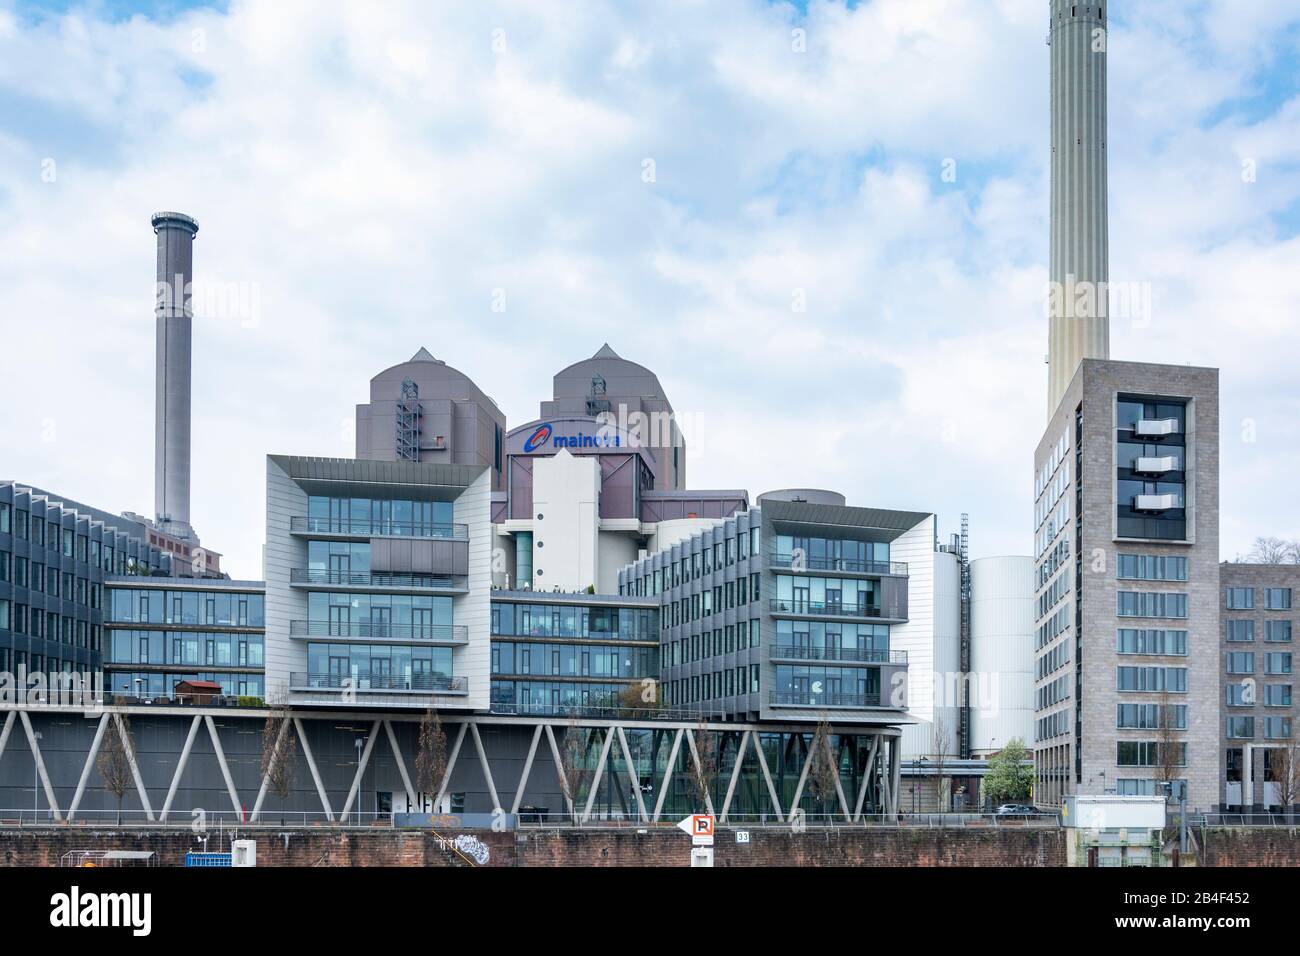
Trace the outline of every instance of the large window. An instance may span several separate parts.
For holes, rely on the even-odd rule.
[[[1226,604],[1229,609],[1254,609],[1254,588],[1248,587],[1231,587],[1226,589]]]
[[[1159,766],[1164,763],[1161,752],[1161,743],[1157,741],[1118,741],[1117,746],[1117,758],[1116,762],[1118,766]],[[1186,743],[1178,742],[1170,745],[1173,749],[1170,762],[1175,766],[1186,766]]]
[[[1271,609],[1290,609],[1292,605],[1290,588],[1269,588],[1265,590],[1266,598],[1266,608]]]
[[[1126,628],[1118,630],[1117,641],[1117,653],[1129,655],[1156,655],[1187,656],[1187,630],[1164,630],[1130,629]]]
[[[888,542],[871,542],[786,534],[776,536],[776,550],[774,561],[777,565],[807,570],[887,573],[890,569],[890,551]]]
[[[453,504],[449,501],[378,500],[363,498],[342,498],[311,496],[308,502],[308,531],[322,533],[346,533],[370,535],[395,535],[425,537],[450,537],[453,533]]]
[[[1187,669],[1182,667],[1148,667],[1122,666],[1117,668],[1117,690],[1122,691],[1166,691],[1178,693],[1185,693],[1187,689]]]
[[[1164,592],[1144,592],[1118,591],[1117,596],[1117,614],[1122,617],[1142,617],[1187,618],[1187,597],[1186,593]]]
[[[552,604],[527,604],[499,601],[492,604],[492,634],[506,636],[559,637],[653,641],[658,640],[658,608],[642,608],[596,607]]]
[[[150,588],[113,588],[108,591],[112,598],[108,608],[110,623],[181,625],[260,628],[265,625],[264,595],[260,593]]]
[[[1126,394],[1118,399],[1116,405],[1116,490],[1117,532],[1119,537],[1174,541],[1186,539],[1186,494],[1185,457],[1187,408],[1185,403]]]
[[[632,680],[658,676],[657,649],[645,646],[575,645],[555,643],[536,643],[497,640],[492,643],[492,674],[497,675],[553,677],[581,677]]]
[[[1120,579],[1133,580],[1166,581],[1188,581],[1188,559],[1184,557],[1126,554],[1119,554],[1118,559],[1118,575]]]

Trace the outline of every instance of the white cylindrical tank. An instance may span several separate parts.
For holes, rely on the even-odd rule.
[[[1028,746],[1033,746],[1034,668],[1033,558],[1028,556],[998,556],[971,561],[971,670],[973,679],[968,682],[968,697],[971,709],[971,747],[973,757],[987,756],[1003,748],[1013,738],[1018,738]]]

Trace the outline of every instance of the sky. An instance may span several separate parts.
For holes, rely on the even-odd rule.
[[[261,576],[266,453],[352,456],[354,415],[372,376],[426,347],[493,395],[513,427],[535,418],[557,371],[608,344],[657,373],[688,433],[690,486],[704,488],[834,487],[856,505],[937,512],[943,537],[970,513],[972,556],[1031,552],[1033,453],[1046,420],[1048,100],[1047,0],[964,0],[557,2],[168,2],[0,3],[0,474],[111,511],[153,512],[154,210],[181,210],[199,220],[194,274],[201,291],[194,331],[192,523],[236,578]],[[1221,555],[1232,559],[1261,535],[1300,536],[1300,0],[1113,0],[1109,39],[1110,277],[1150,304],[1112,319],[1111,357],[1221,368]]]

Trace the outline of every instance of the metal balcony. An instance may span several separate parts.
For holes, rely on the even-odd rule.
[[[772,599],[770,603],[770,611],[775,614],[844,617],[871,618],[884,618],[880,605],[849,605],[836,602],[814,601],[799,601]]]
[[[1133,506],[1134,511],[1153,512],[1162,512],[1182,507],[1179,495],[1171,493],[1149,495],[1145,494],[1133,496]]]
[[[874,650],[857,648],[817,647],[806,645],[777,645],[772,647],[770,658],[774,661],[780,660],[791,661],[805,661],[809,660],[875,664],[895,664],[906,665],[908,661],[907,651]]]
[[[812,557],[804,555],[782,554],[774,554],[769,557],[768,568],[775,570],[832,572],[854,575],[880,576],[885,575],[908,576],[909,572],[908,564],[904,562],[867,561],[830,557]]]
[[[466,592],[467,586],[464,575],[436,575],[390,572],[357,572],[320,569],[290,569],[290,586],[326,586],[378,591],[419,591]]]
[[[445,645],[463,645],[468,643],[468,627],[463,625],[419,624],[404,624],[361,622],[341,623],[337,622],[292,620],[290,624],[290,636],[297,638],[320,638],[357,639],[365,641],[416,642]]]
[[[402,692],[409,693],[468,694],[468,678],[436,675],[373,675],[367,674],[354,676],[342,674],[294,672],[290,676],[290,689],[296,691],[328,690],[341,692],[350,691],[361,693],[377,692],[381,693]]]
[[[1157,457],[1138,457],[1133,461],[1132,470],[1139,473],[1148,474],[1162,474],[1181,469],[1178,460],[1174,455]]]
[[[863,694],[794,692],[772,691],[770,697],[770,703],[774,706],[841,708],[879,708],[881,699],[879,692]]]
[[[458,540],[468,540],[468,525],[461,523],[427,523],[360,519],[318,518],[295,516],[290,518],[290,531],[293,535],[327,538],[407,537]]]
[[[1134,433],[1139,436],[1152,437],[1163,437],[1179,433],[1179,421],[1175,418],[1166,418],[1168,419],[1138,420],[1134,425]]]

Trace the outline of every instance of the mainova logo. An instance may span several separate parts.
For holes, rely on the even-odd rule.
[[[151,931],[151,893],[82,893],[75,884],[68,893],[59,893],[51,897],[50,925],[57,928],[93,927],[98,928],[130,928],[135,937],[149,936]]]
[[[552,426],[548,423],[544,423],[535,430],[526,441],[523,447],[524,453],[530,453],[547,444],[551,437],[552,433]]]

